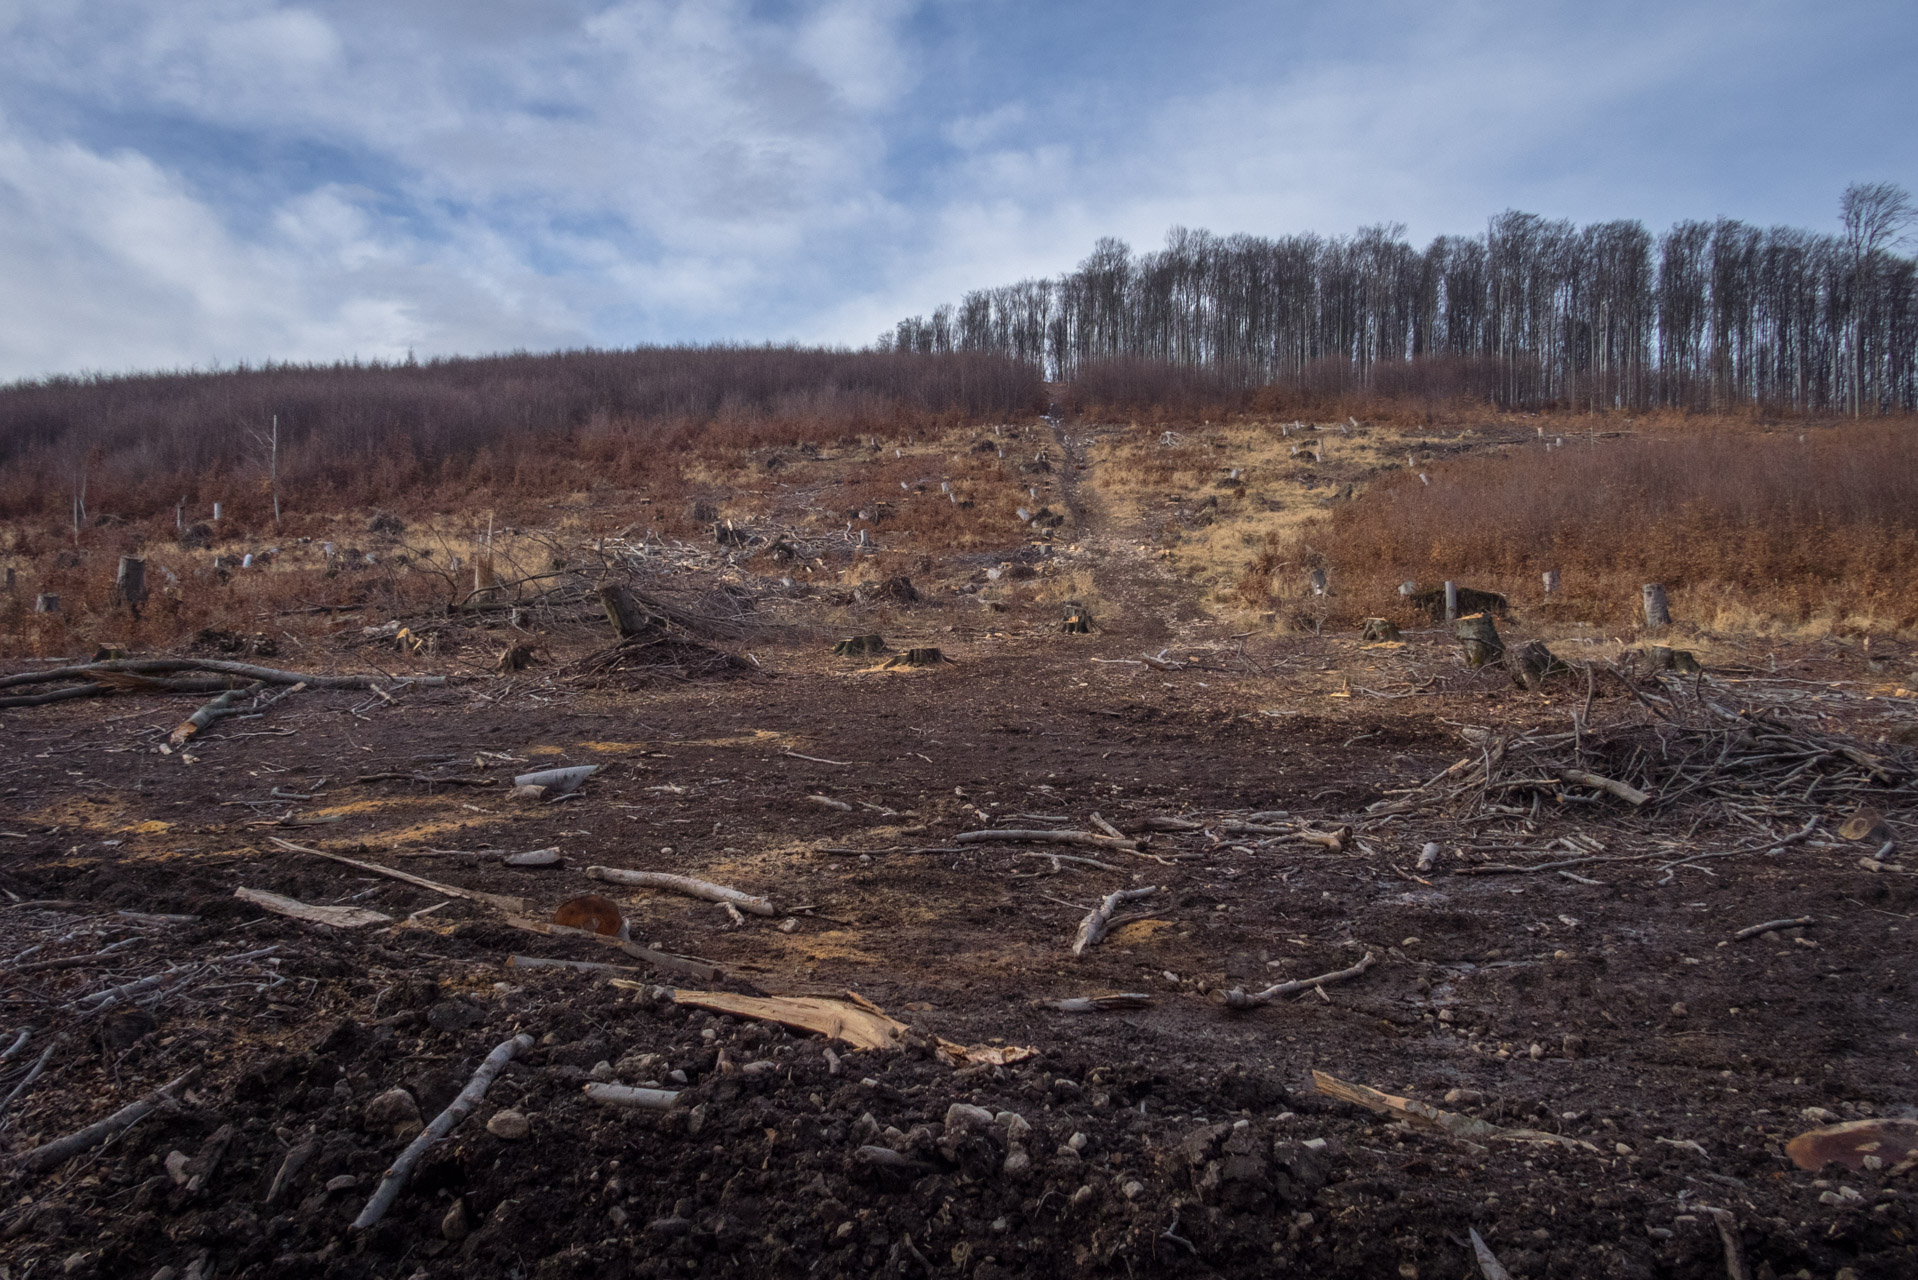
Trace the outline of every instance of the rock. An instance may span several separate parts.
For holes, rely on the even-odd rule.
[[[1135,1199],[1143,1193],[1145,1189],[1144,1185],[1136,1180],[1125,1182],[1123,1192],[1127,1199]]]
[[[516,1110],[506,1109],[495,1112],[488,1120],[486,1126],[489,1133],[504,1140],[515,1141],[524,1139],[530,1134],[530,1123],[526,1115]]]
[[[419,1109],[414,1097],[405,1089],[396,1087],[378,1094],[367,1104],[364,1114],[364,1123],[367,1128],[399,1135],[419,1132],[423,1127]]]
[[[1017,1178],[1025,1174],[1031,1169],[1031,1159],[1025,1148],[1015,1142],[1010,1148],[1002,1166],[1004,1176]]]
[[[1021,1141],[1032,1132],[1032,1126],[1020,1114],[1010,1111],[1000,1111],[994,1118],[996,1123],[1003,1127],[1009,1140],[1014,1141]]]
[[[1804,1120],[1817,1124],[1827,1124],[1837,1122],[1840,1117],[1835,1113],[1825,1108],[1816,1106],[1801,1108],[1800,1115]]]
[[[675,1215],[653,1220],[648,1224],[647,1229],[651,1234],[667,1238],[676,1238],[690,1235],[695,1225],[687,1218]]]
[[[185,1185],[189,1179],[186,1169],[189,1159],[184,1152],[173,1150],[165,1157],[164,1168],[176,1185]]]
[[[630,1219],[628,1212],[622,1206],[614,1205],[608,1210],[608,1217],[614,1229],[624,1229]]]
[[[1073,1208],[1081,1208],[1092,1200],[1096,1194],[1090,1185],[1081,1185],[1072,1195],[1070,1203]]]
[[[592,1067],[589,1073],[590,1078],[597,1082],[608,1083],[615,1080],[615,1069],[610,1061],[601,1060]]]
[[[1562,1040],[1562,1050],[1567,1058],[1578,1058],[1583,1056],[1587,1048],[1587,1043],[1584,1037],[1576,1034],[1566,1034]]]
[[[945,1119],[946,1128],[949,1135],[989,1127],[994,1123],[994,1114],[985,1108],[963,1103],[953,1103],[948,1109]]]
[[[1067,1144],[1074,1152],[1082,1154],[1089,1143],[1089,1137],[1083,1132],[1075,1132],[1068,1140]]]
[[[448,1242],[458,1243],[464,1240],[470,1232],[471,1227],[464,1201],[456,1199],[441,1219],[439,1226],[441,1234]]]
[[[662,1062],[661,1056],[656,1053],[630,1053],[621,1057],[614,1066],[616,1077],[627,1081],[653,1078]]]

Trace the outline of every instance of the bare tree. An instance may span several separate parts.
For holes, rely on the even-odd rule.
[[[1908,192],[1891,182],[1849,184],[1841,198],[1840,213],[1852,269],[1851,330],[1852,374],[1850,396],[1854,417],[1861,413],[1861,401],[1864,390],[1867,311],[1877,300],[1877,280],[1880,255],[1902,239],[1903,232],[1918,216]]]

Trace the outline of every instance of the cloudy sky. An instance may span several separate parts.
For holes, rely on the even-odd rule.
[[[1172,224],[1269,234],[1403,221],[1415,239],[1477,229],[1508,207],[1575,219],[1717,217],[1831,228],[1839,190],[1857,178],[1918,186],[1918,6],[1907,0],[1294,2],[1085,0],[821,0],[817,3],[542,0],[0,0],[0,380],[66,372],[724,339],[864,343],[894,320],[975,287],[1070,268],[1101,234],[1155,247]]]

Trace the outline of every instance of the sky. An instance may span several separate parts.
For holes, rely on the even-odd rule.
[[[866,344],[895,321],[980,287],[1069,270],[1106,234],[1152,249],[1174,225],[1271,236],[1399,221],[1413,240],[1478,230],[1507,208],[1578,220],[1716,217],[1835,230],[1838,195],[1850,181],[1891,181],[1918,191],[1918,4],[1859,0],[1409,2],[1053,0],[818,0],[814,2],[519,0],[0,0],[0,381],[61,374],[716,341]]]

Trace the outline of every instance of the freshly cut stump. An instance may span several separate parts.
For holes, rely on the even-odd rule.
[[[855,657],[880,654],[886,652],[888,647],[880,634],[870,633],[850,637],[835,644],[832,651],[835,655]]]
[[[926,667],[937,666],[943,663],[956,663],[944,654],[941,649],[934,647],[925,648],[911,648],[900,654],[895,655],[884,664],[884,668],[911,667]]]
[[[1504,656],[1505,648],[1499,636],[1492,616],[1488,613],[1475,613],[1457,620],[1455,633],[1463,648],[1469,667],[1479,668],[1499,661]]]

